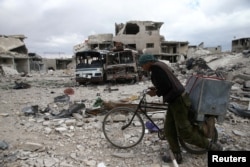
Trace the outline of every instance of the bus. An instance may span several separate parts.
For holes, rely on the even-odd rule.
[[[109,52],[106,56],[106,62],[105,67],[106,77],[107,81],[116,82],[121,82],[119,81],[126,82],[131,82],[136,83],[134,82],[138,81],[138,68],[137,64],[138,56],[137,52],[136,52],[132,50],[120,50],[122,51],[117,51]]]
[[[90,82],[93,83],[101,83],[105,82],[106,78],[105,69],[104,70],[105,60],[105,55],[98,51],[90,50],[86,50],[88,51],[84,51],[76,52],[75,57],[76,64],[75,77],[76,82],[77,82],[80,84],[85,84]]]

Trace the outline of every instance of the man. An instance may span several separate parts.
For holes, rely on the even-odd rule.
[[[177,136],[179,136],[186,142],[209,150],[218,151],[223,149],[220,145],[214,143],[210,143],[208,139],[196,128],[193,127],[188,118],[188,110],[191,104],[190,100],[188,96],[185,92],[185,88],[184,87],[172,72],[172,70],[164,63],[159,61],[152,55],[142,55],[139,59],[139,64],[143,69],[145,71],[151,72],[151,81],[154,86],[155,87],[151,87],[148,93],[151,96],[163,96],[163,103],[168,103],[168,111],[166,115],[164,127],[164,131],[168,142],[178,164],[182,162],[182,157],[180,147]],[[171,160],[170,156],[163,156],[162,159],[166,162],[170,162]]]

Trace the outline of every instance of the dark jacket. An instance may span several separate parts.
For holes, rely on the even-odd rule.
[[[156,61],[151,67],[151,80],[153,84],[157,90],[156,92],[157,96],[163,96],[163,101],[166,102],[170,103],[171,102],[178,97],[183,93],[185,89],[184,87],[172,72],[172,71],[165,63]]]

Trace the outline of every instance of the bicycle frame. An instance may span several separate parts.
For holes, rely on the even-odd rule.
[[[132,118],[128,124],[123,126],[122,129],[123,130],[127,128],[132,122],[134,118],[137,113],[142,114],[150,121],[151,121],[154,126],[159,130],[160,130],[160,129],[156,123],[155,125],[155,123],[150,117],[147,113],[147,110],[148,108],[153,109],[158,109],[167,110],[167,108],[166,104],[154,103],[148,103],[146,100],[147,91],[149,90],[145,89],[142,93],[142,97],[139,103],[140,104],[138,104],[133,116],[132,117]]]
[[[158,132],[159,139],[163,140],[167,139],[162,126],[151,118],[148,113],[148,109],[165,110],[167,111],[169,105],[161,103],[151,103],[146,101],[147,90],[144,90],[138,105],[134,108],[124,107],[118,107],[112,110],[105,116],[103,124],[103,128],[104,134],[108,141],[113,145],[119,148],[130,148],[138,144],[142,139],[145,133],[145,120],[149,120]],[[177,136],[181,146],[190,153],[197,154],[203,154],[207,152],[207,149],[198,147],[196,145],[190,144],[185,141],[179,136]],[[218,133],[216,127],[214,127],[214,134],[210,137],[206,136],[211,142],[216,143],[218,139]],[[122,118],[117,120],[118,123],[112,126],[113,120],[115,124],[115,116],[119,116],[119,112]],[[114,131],[119,133],[119,136],[114,136],[112,129],[114,127]],[[136,118],[138,122],[138,126],[133,126]],[[127,139],[132,137],[131,141]],[[163,124],[165,120],[163,117]],[[118,131],[124,131],[121,133]],[[144,115],[146,117],[141,117]],[[123,119],[124,115],[125,119]],[[126,130],[124,129],[129,128]],[[125,135],[130,134],[132,135]],[[201,134],[204,135],[206,134]]]

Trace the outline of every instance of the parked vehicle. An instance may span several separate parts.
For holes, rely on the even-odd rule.
[[[111,52],[106,55],[106,60],[105,69],[107,78],[107,81],[115,82],[123,81],[127,82],[126,81],[136,82],[138,79],[137,57],[138,56],[137,53],[131,50],[123,50],[121,51]]]
[[[75,71],[76,77],[76,82],[78,82],[80,84],[85,84],[88,82],[96,83],[100,83],[105,82],[106,78],[104,67],[105,62],[105,58],[100,52],[96,51],[89,50],[87,51],[82,51],[78,52],[75,54],[76,66],[76,73]]]

